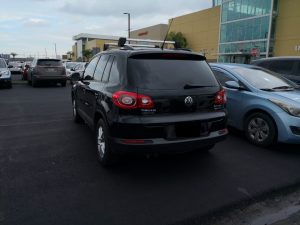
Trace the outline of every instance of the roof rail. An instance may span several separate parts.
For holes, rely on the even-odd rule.
[[[141,39],[129,39],[122,37],[120,39],[119,37],[118,43],[108,43],[104,44],[103,50],[105,51],[106,50],[119,48],[126,50],[133,50],[136,48],[160,48],[160,44],[161,46],[164,42],[164,41],[160,40]],[[175,41],[165,41],[165,43],[166,44],[172,44],[176,48],[177,45],[176,45]]]

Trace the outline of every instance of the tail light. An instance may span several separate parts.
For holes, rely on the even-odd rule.
[[[151,97],[141,94],[139,94],[131,92],[121,91],[117,91],[119,92],[115,92],[112,97],[113,99],[113,103],[118,107],[124,109],[150,109],[154,107],[154,103]]]
[[[226,104],[227,98],[226,99],[226,94],[224,89],[220,89],[222,90],[218,91],[215,97],[214,102],[215,105],[222,105]]]

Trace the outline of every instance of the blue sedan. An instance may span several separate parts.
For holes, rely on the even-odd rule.
[[[255,66],[239,64],[226,64],[212,63],[210,65],[216,77],[226,90],[227,95],[228,125],[244,131],[247,138],[251,143],[264,147],[271,145],[276,142],[300,144],[300,93],[299,86],[283,77],[265,69]]]

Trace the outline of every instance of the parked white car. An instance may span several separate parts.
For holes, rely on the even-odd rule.
[[[11,73],[22,73],[23,71],[23,64],[19,62],[15,62],[11,61],[13,62],[9,62],[8,67]]]

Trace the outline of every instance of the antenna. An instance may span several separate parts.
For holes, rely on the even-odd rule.
[[[165,43],[170,30],[173,20],[173,19],[172,17],[170,24],[168,28],[168,30],[166,34],[165,38],[161,47],[162,51],[164,47],[164,45]]]

